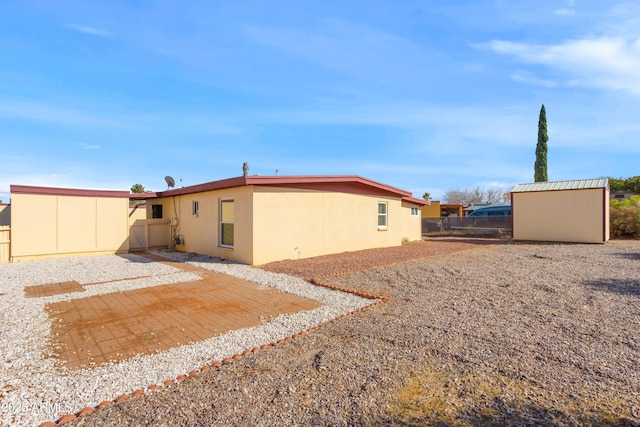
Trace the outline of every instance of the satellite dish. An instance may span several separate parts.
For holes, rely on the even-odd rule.
[[[165,176],[165,180],[168,186],[168,188],[172,188],[175,187],[175,180],[170,176]]]

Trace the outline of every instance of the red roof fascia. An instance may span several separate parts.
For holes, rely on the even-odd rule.
[[[337,191],[351,193],[373,195],[383,195],[391,197],[410,198],[412,193],[356,175],[340,175],[332,176],[244,176],[232,178],[186,187],[159,192],[152,194],[143,192],[135,197],[141,199],[182,195],[250,185],[279,187],[326,191]]]
[[[131,193],[129,194],[129,198],[133,200],[144,200],[158,197],[158,193],[156,192],[146,192],[144,193]]]
[[[210,182],[196,185],[157,192],[155,197],[165,197],[196,193],[243,186],[247,185],[246,178],[248,177],[236,177],[232,178]]]
[[[266,179],[250,180],[249,184],[252,185],[301,189],[308,190],[341,192],[348,193],[368,195],[375,195],[389,197],[403,197],[410,196],[410,194],[402,190],[360,177],[356,176],[329,176],[325,177],[317,176],[311,177],[281,177],[284,179]]]
[[[427,205],[431,205],[431,202],[427,200],[423,199],[416,198],[412,197],[406,197],[402,199],[402,200],[407,202],[417,204],[423,206]]]
[[[77,189],[16,185],[10,185],[10,193],[19,194],[58,195],[69,196],[100,197],[120,197],[135,200],[142,200],[182,195],[250,185],[283,187],[321,191],[334,191],[358,194],[377,195],[400,198],[405,201],[421,205],[431,204],[427,200],[413,198],[410,192],[356,175],[328,175],[326,176],[242,176],[200,184],[192,186],[156,192],[130,193],[126,191]]]
[[[10,185],[10,193],[15,194],[50,195],[59,196],[94,197],[126,198],[129,198],[130,194],[128,191],[112,190],[103,190],[81,189],[47,187],[19,185]]]
[[[398,188],[394,187],[375,181],[356,175],[329,175],[325,176],[253,176],[247,177],[247,184],[252,185],[283,185],[288,184],[303,185],[308,185],[346,183],[354,183],[363,185],[401,196],[406,197],[411,197],[411,193]]]

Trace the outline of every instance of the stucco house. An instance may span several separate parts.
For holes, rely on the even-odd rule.
[[[164,191],[133,194],[124,191],[69,189],[12,185],[11,222],[11,261],[38,257],[125,252],[158,247],[170,247],[180,251],[194,252],[254,265],[285,259],[293,259],[372,248],[399,246],[403,242],[421,239],[421,207],[429,203],[425,200],[414,198],[409,192],[359,176],[244,176]],[[129,199],[146,200],[146,209],[132,209]]]
[[[177,250],[216,256],[254,265],[285,259],[295,259],[362,249],[399,246],[403,241],[421,240],[421,223],[420,210],[428,201],[415,198],[409,192],[359,176],[244,176],[136,196],[147,200],[148,219],[169,219],[171,239]]]

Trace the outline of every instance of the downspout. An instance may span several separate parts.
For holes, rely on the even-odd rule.
[[[171,240],[170,245],[170,249],[175,250],[176,244],[176,238],[178,235],[178,231],[177,231],[180,226],[180,222],[177,209],[176,202],[176,195],[172,196],[172,200],[174,209],[174,217],[176,220],[174,225],[172,220],[171,223],[171,234],[170,238]]]

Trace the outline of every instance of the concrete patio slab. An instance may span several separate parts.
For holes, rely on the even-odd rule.
[[[198,342],[230,331],[258,325],[282,314],[288,314],[319,307],[321,303],[242,280],[238,278],[195,267],[184,263],[172,262],[153,254],[141,254],[157,262],[163,262],[179,269],[200,275],[201,280],[158,286],[51,303],[46,305],[46,309],[52,319],[51,342],[52,350],[62,365],[70,369],[89,368],[112,361],[117,362],[139,354],[146,355],[194,342]],[[80,285],[64,287],[51,284],[37,290],[58,293],[63,291],[78,292]]]

